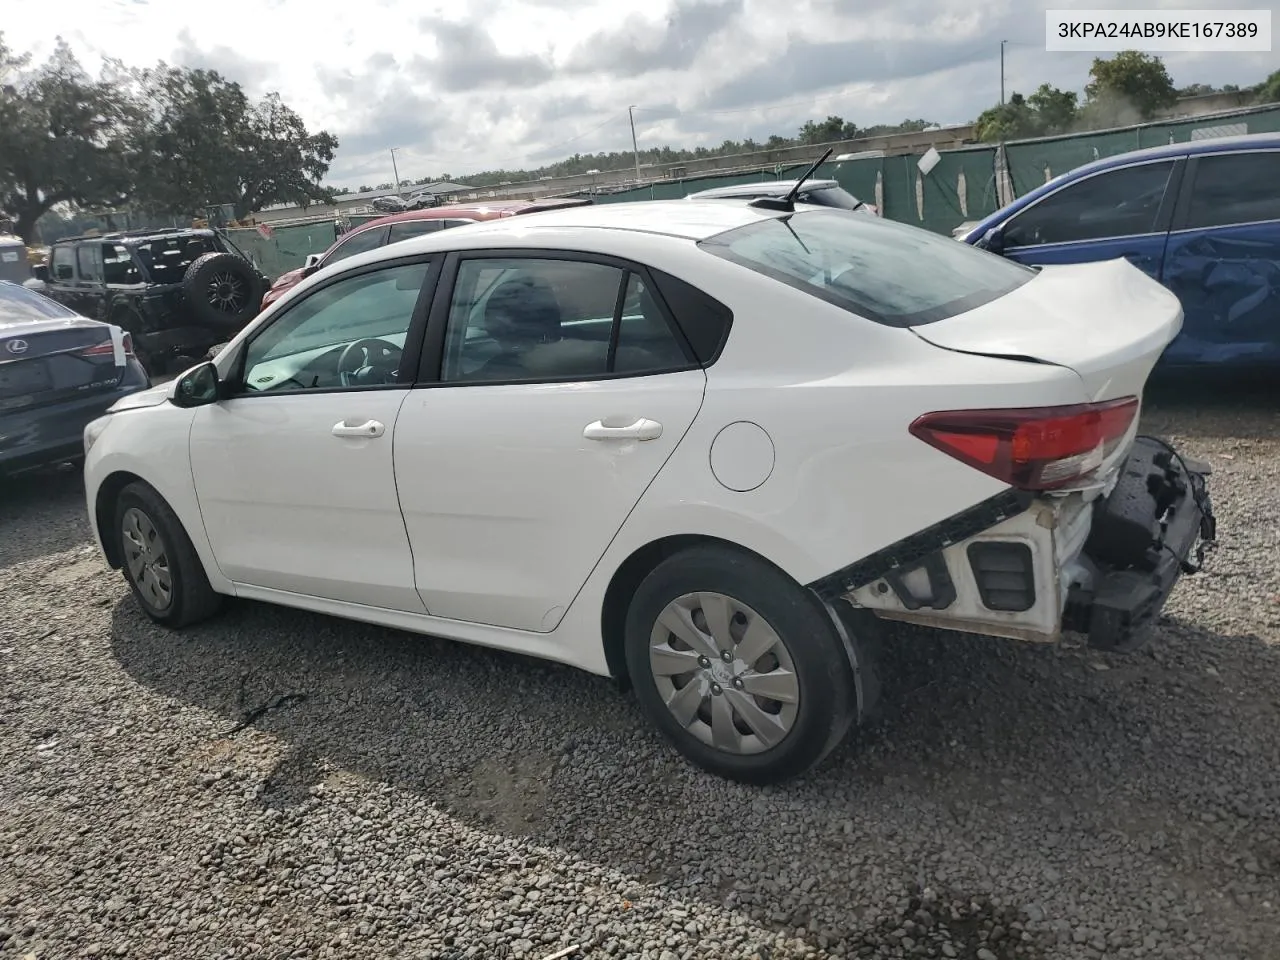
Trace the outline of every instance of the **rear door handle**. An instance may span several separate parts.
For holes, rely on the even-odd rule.
[[[335,437],[344,438],[374,438],[381,437],[385,431],[385,425],[377,420],[370,419],[360,425],[351,425],[346,421],[342,421],[334,425],[331,432]]]
[[[662,433],[662,425],[654,420],[641,418],[628,425],[620,427],[613,427],[605,426],[602,421],[596,421],[586,426],[583,432],[584,438],[595,440],[640,440],[645,441],[659,438]]]

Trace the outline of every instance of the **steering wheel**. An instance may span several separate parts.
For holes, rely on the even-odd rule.
[[[364,381],[365,377],[376,367],[385,376],[395,374],[403,351],[394,344],[382,339],[372,338],[364,338],[348,344],[340,354],[337,364],[337,374],[343,386],[352,386]]]

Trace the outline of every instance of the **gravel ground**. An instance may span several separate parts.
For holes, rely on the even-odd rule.
[[[539,662],[261,605],[237,603],[219,620],[176,636],[150,626],[89,544],[77,474],[46,474],[6,485],[0,500],[0,958],[524,958],[539,960],[577,943],[575,956],[652,958],[957,957],[993,960],[1093,957],[1280,957],[1280,405],[1273,396],[1152,406],[1146,423],[1212,463],[1223,544],[1207,574],[1183,579],[1150,648],[1126,657],[921,631],[904,631],[888,654],[884,715],[806,780],[773,790],[738,787],[699,773],[658,743],[629,699],[603,680]]]

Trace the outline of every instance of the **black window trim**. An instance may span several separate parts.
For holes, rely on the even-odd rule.
[[[452,251],[446,256],[427,325],[427,331],[414,388],[467,388],[491,386],[596,382],[664,375],[702,369],[691,346],[644,264],[611,255],[556,248],[522,248],[475,248]],[[620,291],[615,307],[612,340],[619,325],[619,312],[630,274],[635,273],[647,287],[669,329],[687,359],[684,366],[650,371],[625,371],[584,376],[576,374],[562,376],[514,379],[443,381],[441,377],[449,316],[460,262],[474,259],[532,259],[595,263],[621,270]]]
[[[1005,220],[1000,225],[1001,234],[1006,233],[1008,226],[1042,203],[1066,190],[1097,177],[1142,166],[1165,163],[1173,163],[1155,222],[1155,229],[1143,233],[1125,234],[1081,240],[1059,241],[1050,243],[1017,245],[1003,247],[1004,252],[1008,252],[1056,248],[1085,243],[1095,243],[1116,240],[1131,240],[1168,234],[1173,216],[1175,202],[1179,196],[1187,159],[1185,155],[1179,154],[1119,164],[1072,179],[1040,197]]]
[[[1280,146],[1260,147],[1255,147],[1197,153],[1188,158],[1187,167],[1182,182],[1169,231],[1170,235],[1181,235],[1276,223],[1280,218],[1271,218],[1203,227],[1188,226],[1191,204],[1194,192],[1195,181],[1201,160],[1234,155],[1265,153],[1280,155]]]
[[[239,344],[233,366],[226,379],[227,391],[224,399],[259,399],[290,396],[397,390],[410,389],[413,385],[412,371],[418,369],[432,300],[441,275],[444,257],[438,253],[409,255],[378,261],[347,270],[320,283],[292,302]],[[243,384],[249,347],[255,340],[315,294],[343,281],[363,275],[426,262],[428,269],[414,306],[406,336],[398,378],[395,383],[294,389],[282,392],[264,391],[244,391]]]

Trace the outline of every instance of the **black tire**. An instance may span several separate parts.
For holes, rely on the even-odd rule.
[[[200,559],[180,521],[166,501],[150,486],[142,482],[134,482],[125,487],[118,497],[114,513],[114,531],[125,577],[144,612],[155,622],[173,628],[181,628],[209,618],[221,608],[224,598],[212,590]],[[130,561],[130,543],[125,527],[131,511],[138,511],[154,530],[164,557],[170,586],[167,603],[157,602],[153,594],[140,584],[139,577]]]
[[[193,320],[198,324],[225,330],[238,329],[258,314],[265,291],[262,278],[250,263],[235,254],[224,252],[211,252],[202,255],[190,264],[183,278],[183,291]]]
[[[830,615],[814,595],[767,563],[743,551],[710,545],[687,549],[663,561],[641,583],[630,603],[626,620],[625,653],[632,685],[644,713],[682,754],[702,769],[727,779],[757,785],[777,783],[801,775],[820,763],[843,739],[860,707],[848,657]],[[756,753],[738,753],[718,749],[687,730],[666,705],[649,661],[651,637],[664,608],[682,596],[700,592],[715,592],[747,606],[767,623],[784,645],[792,663],[799,691],[790,730],[775,744]]]

